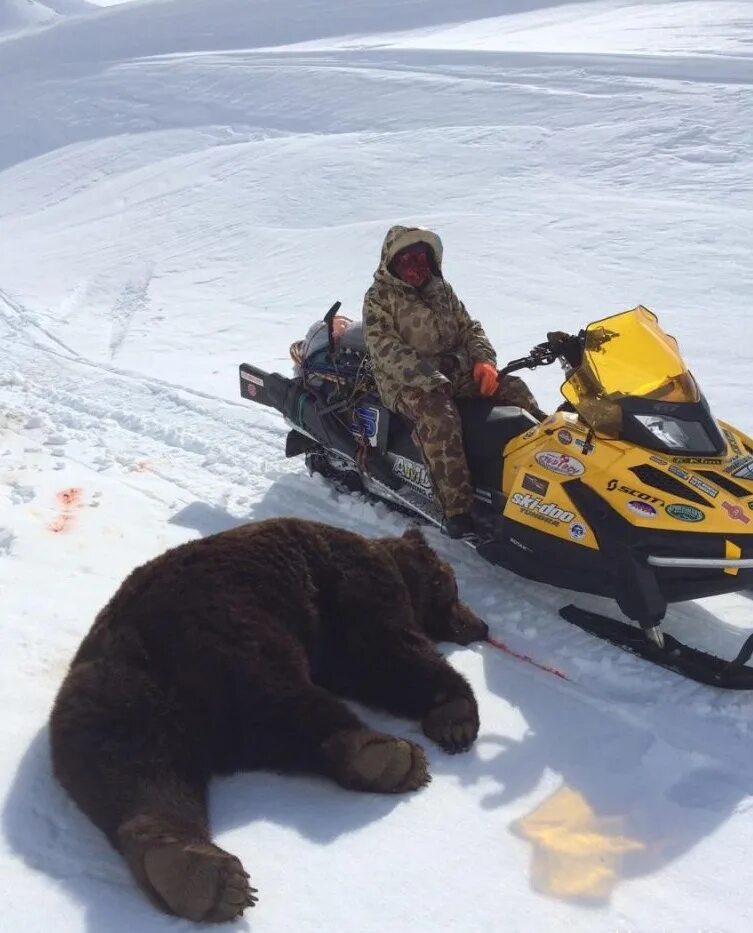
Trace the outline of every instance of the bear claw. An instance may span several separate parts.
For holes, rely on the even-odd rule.
[[[422,723],[423,732],[447,752],[452,754],[469,750],[478,735],[479,723],[478,711],[474,701],[463,698],[459,698],[444,702],[427,714]]]
[[[240,916],[246,908],[254,906],[257,900],[257,890],[249,885],[248,875],[237,858],[209,843],[195,843],[189,844],[173,843],[146,851],[144,858],[144,868],[148,879],[154,890],[172,913],[196,922],[222,922],[232,920]]]

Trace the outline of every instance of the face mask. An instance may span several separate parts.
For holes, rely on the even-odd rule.
[[[427,249],[423,244],[419,244],[420,249],[407,248],[399,253],[392,262],[392,272],[404,282],[414,287],[419,287],[426,283],[431,276],[432,272]]]

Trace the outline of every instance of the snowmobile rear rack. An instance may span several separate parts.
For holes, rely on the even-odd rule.
[[[745,665],[753,654],[753,633],[747,638],[735,659],[727,661],[686,645],[665,632],[663,636],[663,648],[647,638],[645,630],[618,620],[582,609],[571,604],[562,608],[559,613],[562,618],[581,629],[628,652],[702,684],[725,689],[753,690],[753,668]]]

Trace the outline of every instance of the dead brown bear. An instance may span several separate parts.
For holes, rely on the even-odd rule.
[[[369,729],[337,695],[421,721],[425,734],[450,753],[469,749],[478,732],[478,709],[469,683],[438,654],[432,642],[445,640],[464,644],[487,637],[487,627],[459,601],[454,575],[413,529],[400,538],[370,540],[334,527],[292,519],[277,519],[247,525],[177,547],[132,572],[97,619],[78,650],[56,700],[50,721],[54,773],[79,806],[124,856],[140,885],[160,909],[196,921],[230,921],[256,900],[240,861],[211,843],[206,804],[210,775],[259,768],[320,773],[353,790],[395,793],[418,789],[430,780],[425,756],[419,745]]]

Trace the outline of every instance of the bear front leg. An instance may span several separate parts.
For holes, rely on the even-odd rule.
[[[440,694],[435,697],[435,707],[422,719],[422,728],[425,734],[450,754],[469,750],[478,735],[479,725],[479,718],[477,704],[474,697],[449,699]]]
[[[428,638],[414,631],[382,628],[375,637],[364,638],[339,647],[337,659],[322,675],[332,689],[368,705],[384,709],[393,714],[420,720],[425,734],[448,752],[452,753],[468,750],[478,736],[479,722],[477,705],[471,686],[439,653]]]
[[[366,728],[335,733],[325,742],[322,748],[333,777],[342,786],[353,790],[386,793],[400,793],[418,789],[431,781],[426,755],[420,746],[403,739]]]
[[[289,682],[283,692],[248,707],[248,719],[255,726],[247,739],[254,766],[263,766],[286,770],[311,771],[325,775],[344,787],[353,790],[381,793],[400,793],[418,789],[429,781],[426,758],[420,746],[402,739],[369,729],[341,699],[320,686],[302,682],[293,687]]]

